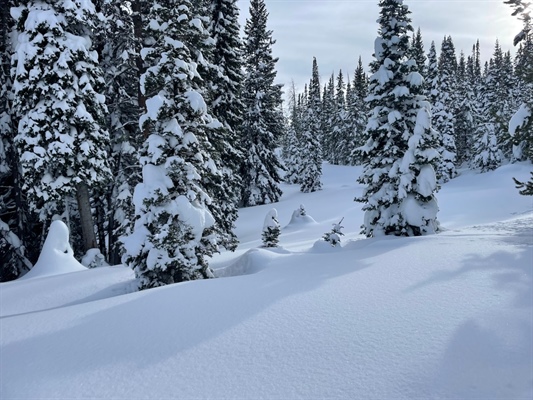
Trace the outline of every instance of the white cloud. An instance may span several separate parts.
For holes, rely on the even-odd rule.
[[[312,57],[316,57],[322,78],[322,86],[333,72],[338,73],[339,68],[352,77],[360,55],[365,66],[372,60],[373,44],[377,34],[378,26],[376,22],[379,15],[378,1],[356,0],[347,1],[339,0],[265,0],[269,14],[268,26],[277,42],[274,46],[274,54],[279,58],[278,67],[278,81],[287,85],[294,80],[299,90],[309,81],[311,74]],[[411,12],[412,24],[415,30],[420,26],[427,51],[432,40],[436,42],[438,51],[444,35],[452,35],[458,55],[462,49],[468,56],[476,39],[480,40],[482,59],[487,60],[491,55],[497,38],[504,49],[513,51],[512,44],[513,38],[521,30],[521,22],[511,15],[512,9],[500,0],[405,0]],[[238,3],[241,9],[241,23],[243,26],[248,15],[249,1],[242,0]]]

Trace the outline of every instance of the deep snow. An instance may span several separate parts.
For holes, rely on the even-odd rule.
[[[260,249],[263,220],[273,204],[240,210],[237,231],[241,244],[236,252],[217,255],[211,263],[220,279],[183,283],[134,293],[134,276],[131,270],[119,266],[67,272],[55,270],[55,274],[0,284],[0,398],[236,399],[400,399],[404,398],[531,399],[533,395],[533,198],[519,195],[510,177],[528,180],[531,164],[516,164],[483,174],[466,171],[445,185],[437,196],[441,210],[438,217],[444,232],[426,237],[365,239],[358,233],[362,218],[361,205],[352,201],[363,190],[355,181],[360,168],[324,166],[323,191],[302,195],[296,186],[284,186],[284,198],[275,205],[282,228],[279,249]],[[342,247],[333,247],[319,239],[344,217]],[[309,218],[290,219],[302,203]]]

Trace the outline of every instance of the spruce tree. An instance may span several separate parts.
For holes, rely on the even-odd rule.
[[[441,155],[441,163],[438,169],[437,174],[440,183],[445,183],[456,176],[457,172],[455,167],[456,159],[455,128],[455,120],[454,116],[456,100],[456,91],[457,87],[455,74],[457,68],[454,48],[451,37],[445,37],[442,43],[441,52],[438,63],[438,75],[437,80],[432,82],[432,93],[435,97],[432,106],[433,126],[440,135],[442,146],[439,151]]]
[[[370,112],[366,132],[367,142],[362,148],[365,169],[357,181],[365,186],[362,196],[355,200],[364,203],[365,219],[362,233],[369,237],[386,234],[409,236],[433,233],[438,229],[436,216],[438,211],[435,193],[438,188],[435,171],[439,158],[437,150],[437,134],[431,127],[429,104],[422,92],[423,78],[417,70],[416,62],[409,57],[409,34],[412,30],[408,7],[400,0],[380,0],[379,35],[375,43],[375,60],[372,66],[374,72],[370,79],[369,100]]]
[[[292,84],[289,101],[290,113],[290,120],[288,124],[284,149],[284,158],[286,170],[285,178],[285,182],[293,184],[300,184],[299,170],[301,156],[299,138],[301,132],[300,129],[301,123],[300,118],[300,112],[294,82]]]
[[[335,78],[333,73],[324,87],[324,89],[321,104],[322,104],[321,111],[321,118],[322,124],[321,131],[322,133],[320,137],[322,149],[322,155],[323,159],[331,163],[334,163],[335,136],[334,132],[335,126],[336,103],[335,96]]]
[[[300,190],[305,193],[317,191],[321,189],[322,164],[322,154],[320,137],[321,133],[321,110],[320,85],[318,67],[316,59],[314,57],[312,69],[312,78],[310,83],[306,117],[307,123],[300,142],[301,144],[303,157],[300,164],[300,169],[301,185]]]
[[[132,199],[134,189],[141,179],[141,170],[139,162],[139,152],[145,138],[138,124],[141,110],[139,102],[139,83],[144,64],[138,61],[139,46],[144,34],[143,31],[139,32],[140,37],[135,37],[135,18],[141,18],[146,12],[146,1],[138,5],[139,9],[137,14],[132,14],[127,4],[107,0],[103,0],[102,11],[105,18],[102,25],[100,64],[104,74],[106,103],[108,109],[107,126],[110,137],[110,153],[112,160],[112,179],[96,202],[98,234],[107,238],[107,259],[111,265],[118,264],[124,251],[119,238],[132,232],[134,221],[134,210]]]
[[[352,130],[354,137],[354,142],[352,146],[352,152],[350,158],[350,165],[360,165],[362,161],[359,156],[361,154],[356,150],[360,147],[364,145],[363,134],[365,130],[367,122],[368,107],[365,100],[368,94],[368,79],[364,70],[361,57],[359,56],[358,65],[355,71],[351,93],[348,97],[347,101],[348,113],[348,118],[351,123],[350,129]]]
[[[341,70],[337,77],[337,82],[335,94],[335,101],[336,105],[335,109],[333,138],[335,138],[334,143],[333,156],[332,160],[334,164],[345,165],[349,165],[351,160],[351,155],[354,148],[355,141],[353,132],[350,128],[349,119],[346,103],[344,77]]]
[[[426,76],[426,62],[427,58],[425,54],[423,40],[420,27],[417,31],[412,37],[412,41],[410,49],[410,57],[416,61],[418,69],[421,75],[425,78]]]
[[[35,261],[35,255],[31,257],[32,249],[38,246],[32,241],[31,228],[34,224],[28,222],[28,215],[20,188],[20,178],[18,166],[18,159],[13,141],[16,123],[12,114],[12,82],[10,78],[10,59],[14,50],[10,38],[13,27],[13,21],[9,14],[13,5],[11,1],[2,1],[0,9],[0,282],[13,280],[27,272],[33,266],[28,257]]]
[[[213,162],[202,146],[205,141],[206,123],[210,120],[205,102],[197,87],[196,80],[200,79],[194,57],[185,40],[197,34],[195,30],[202,30],[204,25],[196,23],[191,13],[192,4],[185,0],[166,0],[153,5],[150,11],[147,32],[151,46],[142,50],[148,67],[141,79],[141,88],[146,97],[147,111],[140,118],[141,127],[150,134],[142,150],[143,180],[135,189],[134,198],[136,213],[136,220],[134,232],[124,240],[126,250],[125,263],[133,268],[138,279],[140,290],[183,281],[213,277],[206,258],[217,250],[217,237],[214,233],[215,221],[209,209],[211,199],[203,185],[203,178],[212,171]]]
[[[241,198],[241,206],[250,206],[277,202],[282,194],[280,187],[281,178],[279,172],[283,167],[275,151],[283,133],[283,119],[279,108],[281,104],[281,87],[274,82],[277,73],[275,67],[277,60],[272,54],[272,46],[275,42],[272,37],[272,31],[267,29],[268,14],[264,0],[251,0],[250,5],[250,14],[245,26],[244,35],[244,62],[245,76],[243,86],[242,99],[244,106],[242,127],[240,131],[243,149],[245,149],[244,160],[240,170],[243,187]]]
[[[18,50],[13,60],[12,76],[15,90],[13,108],[19,123],[19,129],[15,141],[19,153],[23,182],[23,190],[27,195],[31,209],[38,213],[42,222],[49,220],[55,215],[68,215],[69,211],[65,205],[70,198],[76,198],[79,211],[85,250],[97,247],[91,205],[91,191],[102,186],[111,176],[108,161],[109,137],[105,127],[106,110],[104,97],[101,93],[103,82],[96,51],[91,47],[96,21],[94,5],[89,1],[77,4],[60,0],[52,0],[45,2],[26,0],[12,10],[18,32]]]
[[[263,247],[269,248],[278,247],[280,232],[281,234],[281,229],[280,224],[278,218],[277,210],[274,208],[268,212],[265,218],[262,233],[262,237]]]

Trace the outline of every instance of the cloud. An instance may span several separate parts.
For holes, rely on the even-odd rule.
[[[365,66],[372,62],[373,45],[378,29],[376,21],[379,16],[378,0],[265,0],[269,14],[268,26],[277,42],[273,49],[275,56],[279,57],[277,81],[289,86],[292,79],[300,91],[311,76],[312,58],[316,56],[323,86],[333,71],[336,75],[340,69],[352,77],[360,55]],[[427,51],[432,40],[436,42],[438,51],[444,35],[452,35],[458,56],[461,48],[467,56],[478,38],[480,41],[482,57],[486,61],[492,54],[495,42],[498,38],[504,50],[512,49],[512,40],[521,28],[521,22],[511,15],[512,9],[500,0],[405,0],[411,12],[412,24],[415,30],[420,26]],[[248,15],[249,1],[242,0],[238,3],[241,10],[241,22],[243,26]]]

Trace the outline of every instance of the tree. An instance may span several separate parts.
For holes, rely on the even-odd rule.
[[[433,120],[432,121],[434,127],[440,135],[441,139],[441,147],[439,151],[441,155],[441,163],[438,168],[437,175],[441,183],[445,183],[456,176],[457,172],[455,166],[456,160],[455,127],[455,121],[454,114],[456,107],[456,89],[457,91],[456,76],[457,64],[452,40],[449,36],[444,38],[438,63],[438,74],[437,79],[432,82],[432,92],[435,97],[432,109]]]
[[[243,121],[241,131],[242,148],[246,150],[239,174],[242,178],[243,190],[241,197],[241,205],[248,206],[277,202],[282,194],[280,187],[281,178],[279,172],[283,167],[276,154],[275,150],[283,133],[283,118],[279,108],[282,102],[281,97],[281,87],[273,83],[276,76],[275,65],[278,59],[272,56],[272,46],[275,42],[272,37],[272,31],[267,29],[268,14],[264,0],[250,0],[250,15],[246,23],[244,33],[244,64],[245,74],[242,99],[244,106]]]
[[[367,118],[368,108],[365,100],[368,94],[368,79],[363,67],[361,58],[359,56],[358,65],[355,71],[352,87],[350,93],[347,97],[348,118],[351,123],[350,129],[352,130],[354,137],[354,142],[352,146],[352,152],[350,156],[350,165],[358,165],[362,163],[359,157],[360,153],[356,150],[360,147],[364,145],[363,136],[367,122]]]
[[[346,102],[344,78],[341,70],[337,77],[337,82],[335,94],[335,101],[336,103],[334,119],[334,129],[333,133],[335,146],[333,152],[333,157],[332,159],[335,164],[346,165],[351,164],[351,156],[355,146],[355,135],[350,123]]]
[[[334,223],[332,228],[330,232],[325,233],[323,236],[324,241],[330,243],[332,247],[336,247],[340,246],[341,238],[344,234],[341,230],[345,227],[341,225],[344,218],[342,218],[338,223]]]
[[[322,153],[320,136],[321,134],[321,110],[320,87],[318,68],[316,58],[313,58],[312,77],[309,88],[308,100],[306,116],[306,128],[303,132],[300,144],[301,144],[303,157],[300,164],[300,174],[302,182],[300,190],[305,193],[317,191],[321,189],[322,164]]]
[[[433,233],[438,229],[436,217],[438,210],[435,194],[438,188],[435,172],[435,168],[439,161],[439,155],[436,149],[438,137],[432,128],[428,101],[422,93],[423,78],[417,70],[416,62],[409,58],[409,32],[412,32],[408,7],[400,0],[380,0],[379,35],[375,42],[375,60],[371,68],[375,71],[371,77],[368,98],[370,108],[369,119],[365,133],[367,140],[361,150],[364,162],[364,169],[357,181],[365,186],[363,195],[355,200],[364,203],[365,219],[362,233],[369,237],[382,235],[413,236]]]
[[[20,7],[12,8],[18,32],[18,49],[13,59],[14,100],[13,109],[19,122],[15,143],[19,154],[23,181],[23,191],[27,194],[30,208],[37,212],[42,223],[57,215],[64,215],[69,218],[69,209],[65,206],[69,198],[76,197],[85,249],[97,247],[89,191],[102,186],[111,176],[108,162],[109,136],[105,128],[106,109],[101,91],[103,82],[96,51],[91,47],[91,36],[95,28],[96,20],[94,5],[89,1],[78,4],[56,0],[45,3],[25,0]]]
[[[521,75],[525,82],[525,90],[526,96],[521,100],[523,101],[519,109],[513,116],[509,124],[509,132],[513,138],[515,146],[514,153],[520,157],[528,158],[533,161],[533,67],[530,61],[533,59],[533,40],[531,30],[531,2],[522,0],[507,0],[503,3],[511,5],[514,9],[513,16],[517,16],[524,22],[524,29],[514,38],[514,46],[523,40],[525,42],[521,56],[522,64],[517,72]],[[520,193],[524,195],[531,195],[533,192],[533,172],[528,182],[520,182],[515,180],[517,187],[523,189]]]
[[[265,218],[263,228],[262,235],[263,247],[270,248],[274,247],[278,247],[279,240],[279,236],[281,232],[280,226],[278,218],[277,210],[274,208],[268,212]]]
[[[205,101],[197,88],[196,81],[200,79],[196,63],[185,39],[195,35],[195,30],[202,30],[204,26],[191,16],[191,3],[186,0],[164,0],[152,6],[149,15],[149,41],[152,45],[142,50],[148,67],[141,79],[141,88],[146,97],[146,113],[141,116],[140,123],[142,128],[150,134],[142,150],[143,180],[135,189],[134,198],[136,214],[135,230],[123,240],[126,250],[125,263],[135,270],[140,290],[183,281],[214,277],[206,259],[217,250],[217,236],[214,232],[215,221],[209,209],[211,199],[203,185],[203,178],[209,174],[215,174],[212,159],[202,146],[205,142],[205,129],[210,120]]]
[[[144,102],[144,96],[139,93],[140,76],[144,68],[144,62],[139,59],[139,48],[144,36],[144,30],[135,31],[135,23],[140,24],[147,7],[145,2],[136,4],[136,12],[132,13],[128,3],[115,2],[110,0],[103,0],[102,11],[104,16],[100,41],[100,62],[105,83],[105,93],[108,112],[106,123],[110,138],[110,147],[109,151],[112,161],[112,178],[96,201],[97,223],[100,246],[102,251],[107,237],[107,259],[113,265],[119,263],[124,250],[119,238],[132,232],[134,221],[134,209],[132,199],[134,189],[141,179],[141,168],[139,162],[139,152],[145,137],[138,124],[141,111],[140,98]]]

